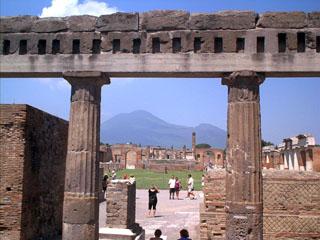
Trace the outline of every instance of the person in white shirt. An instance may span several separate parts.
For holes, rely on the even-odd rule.
[[[174,176],[172,174],[171,180],[170,178],[168,183],[169,187],[169,199],[174,199],[175,187],[176,181]]]
[[[188,193],[187,198],[191,199],[196,199],[194,192],[193,194],[194,188],[194,181],[191,174],[188,174],[188,179],[187,183]],[[192,198],[191,197],[192,195]]]

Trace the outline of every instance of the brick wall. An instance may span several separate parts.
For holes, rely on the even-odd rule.
[[[282,171],[274,170],[263,170],[264,226],[264,239],[270,240],[277,239],[293,239],[297,240],[308,239],[320,239],[320,174],[315,172]],[[225,191],[225,170],[216,170],[210,172],[206,175],[204,191],[205,197],[204,203],[201,205],[200,220],[200,239],[221,240],[225,238],[225,215],[224,211]]]
[[[34,108],[27,105],[0,105],[0,138],[1,142],[0,146],[1,154],[1,183],[0,189],[1,193],[0,218],[1,239],[22,239],[51,238],[61,233],[62,219],[62,209],[64,185],[65,164],[65,160],[67,148],[67,141],[68,123],[65,121]]]

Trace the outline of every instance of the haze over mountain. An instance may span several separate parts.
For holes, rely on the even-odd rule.
[[[146,111],[140,110],[129,113],[122,113],[115,116],[101,124],[101,142],[110,144],[121,143],[133,143],[140,144],[143,146],[159,146],[180,148],[184,145],[191,148],[191,140],[192,132],[196,132],[197,143],[207,143],[214,147],[221,148],[225,148],[226,138],[226,131],[210,124],[201,124],[195,127],[187,127],[168,123],[161,119]]]

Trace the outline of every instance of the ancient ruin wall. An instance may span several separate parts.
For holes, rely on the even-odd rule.
[[[320,239],[320,174],[316,172],[283,171],[271,170],[263,170],[264,211],[263,223],[264,239],[270,240],[277,239]],[[224,208],[225,196],[225,170],[216,170],[208,173],[205,180],[205,189],[204,187],[205,201],[201,206],[200,219],[200,235],[201,239],[221,240],[225,238],[225,212]]]
[[[61,234],[62,218],[62,209],[64,185],[65,163],[67,141],[68,123],[65,121],[34,108],[27,105],[0,105],[0,130],[1,173],[0,196],[1,194],[0,219],[1,239],[23,239],[48,238]]]
[[[245,52],[256,53],[267,53],[290,52],[320,51],[320,12],[307,13],[299,12],[284,12],[259,14],[249,11],[230,11],[215,13],[208,13],[192,14],[182,11],[152,11],[143,13],[119,13],[97,17],[89,16],[74,16],[62,18],[40,18],[33,16],[9,17],[2,17],[0,26],[1,40],[1,54],[5,55],[16,54],[91,54],[114,53],[186,53],[190,52],[199,53],[241,53]]]

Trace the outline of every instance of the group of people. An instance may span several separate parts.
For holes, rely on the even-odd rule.
[[[175,193],[178,200],[180,199],[179,197],[179,193],[182,188],[182,185],[179,179],[177,178],[179,177],[174,177],[173,174],[171,178],[170,178],[168,183],[169,187],[169,197],[170,201],[172,198],[174,201],[175,197]]]
[[[169,200],[174,199],[175,193],[177,198],[179,201],[179,193],[182,188],[182,186],[180,180],[172,175],[172,177],[170,178],[168,183],[169,187]],[[196,199],[194,192],[194,179],[193,179],[191,174],[188,174],[187,187],[187,199]]]
[[[182,229],[180,232],[180,238],[177,240],[193,240],[189,238],[189,233],[186,229]],[[148,240],[163,240],[163,238],[161,238],[162,232],[160,229],[156,229],[154,233],[154,237],[153,237]]]

